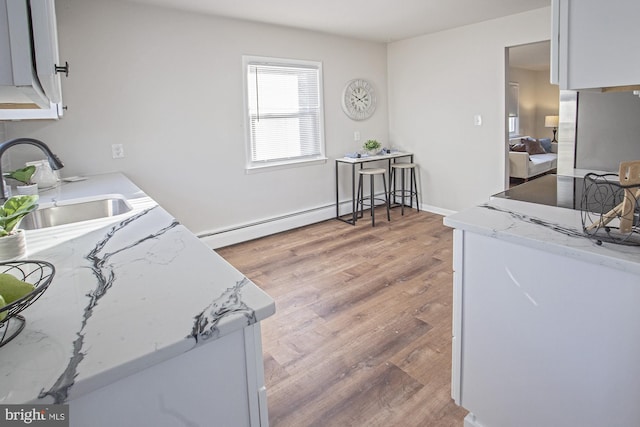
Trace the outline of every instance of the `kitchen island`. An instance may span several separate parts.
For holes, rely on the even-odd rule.
[[[452,358],[452,396],[456,403],[471,411],[465,419],[465,427],[546,426],[622,426],[637,425],[640,418],[640,310],[636,307],[640,301],[640,247],[596,242],[583,235],[580,211],[571,209],[503,198],[493,198],[486,203],[446,217],[443,222],[454,229],[454,284]]]
[[[27,231],[28,258],[48,261],[57,268],[53,282],[40,298],[23,312],[27,322],[21,334],[0,349],[0,404],[38,404],[69,403],[71,426],[211,425],[268,426],[259,322],[275,313],[275,301],[197,238],[121,173],[90,176],[85,180],[63,183],[55,189],[40,191],[40,207],[76,201],[93,200],[97,197],[123,197],[131,208],[128,212],[114,216]]]

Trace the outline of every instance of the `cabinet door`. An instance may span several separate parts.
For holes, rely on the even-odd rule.
[[[461,381],[462,361],[461,357],[462,333],[462,303],[463,273],[462,269],[464,254],[464,230],[455,229],[453,233],[453,297],[452,320],[452,363],[451,394],[452,398],[456,404],[461,405]]]
[[[461,326],[461,343],[460,388],[461,405],[471,412],[476,426],[516,426],[520,427],[565,426],[595,427],[608,426],[637,426],[640,418],[640,390],[637,379],[640,375],[640,313],[636,304],[640,299],[640,277],[634,273],[602,266],[597,262],[588,261],[465,231],[463,250],[455,249],[456,254],[463,254],[455,274],[462,274],[461,301],[453,304],[461,308]]]
[[[640,84],[640,58],[637,54],[640,49],[640,29],[636,19],[640,14],[640,3],[636,0],[609,0],[605,2],[598,0],[552,0],[553,20],[552,53],[552,63],[551,82],[560,85],[561,89],[577,90],[582,89],[634,85]]]
[[[34,0],[29,3],[0,0],[0,27],[7,27],[7,31],[0,31],[0,120],[45,119],[58,119],[63,114],[61,94],[60,77],[55,68],[59,63],[57,32],[54,0]]]

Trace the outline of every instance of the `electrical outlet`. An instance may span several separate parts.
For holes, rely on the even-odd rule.
[[[119,158],[124,158],[124,151],[123,144],[112,144],[112,156],[114,159]]]
[[[474,117],[474,125],[477,126],[482,126],[482,116],[480,114],[476,114]]]

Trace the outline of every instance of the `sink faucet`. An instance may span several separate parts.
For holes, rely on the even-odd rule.
[[[50,149],[45,143],[36,139],[28,138],[16,138],[0,143],[0,200],[4,201],[7,198],[5,184],[1,166],[1,159],[6,150],[13,146],[23,144],[27,144],[35,146],[41,149],[47,156],[50,165],[53,170],[58,170],[65,166],[61,161]]]

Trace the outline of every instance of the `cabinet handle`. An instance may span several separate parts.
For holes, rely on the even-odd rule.
[[[65,77],[68,77],[69,75],[69,65],[67,61],[65,61],[65,65],[64,66],[60,66],[56,64],[55,65],[55,73],[63,72],[65,73]]]

